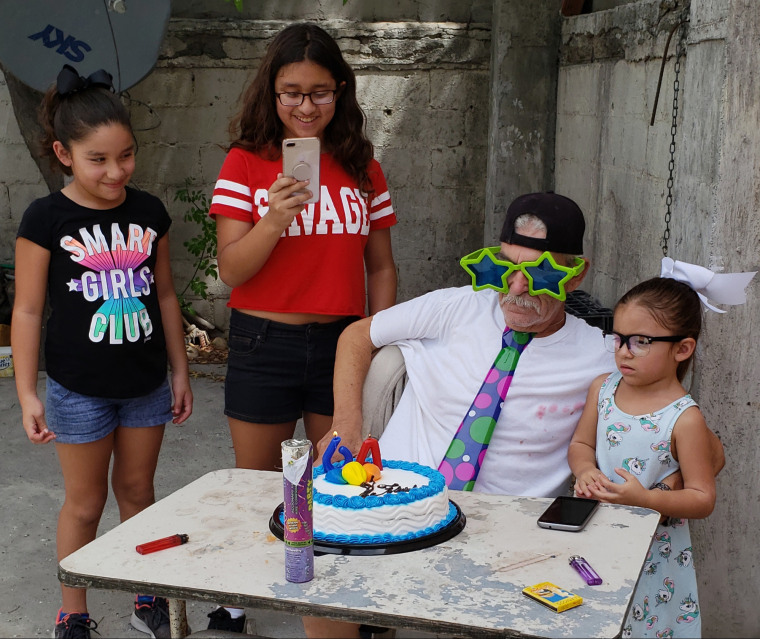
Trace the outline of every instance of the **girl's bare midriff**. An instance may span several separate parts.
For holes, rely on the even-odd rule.
[[[338,315],[329,315],[310,313],[287,313],[245,309],[237,309],[242,313],[261,318],[292,325],[299,325],[313,323],[330,323],[341,319],[346,316]]]

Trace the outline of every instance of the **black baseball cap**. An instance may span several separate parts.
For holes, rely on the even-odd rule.
[[[507,211],[505,222],[500,235],[500,242],[518,245],[542,251],[575,255],[581,255],[583,251],[583,237],[585,229],[585,219],[579,206],[572,200],[564,196],[550,191],[521,195],[512,202]],[[547,229],[546,238],[538,238],[521,235],[515,231],[515,219],[524,214],[532,214],[543,221]]]

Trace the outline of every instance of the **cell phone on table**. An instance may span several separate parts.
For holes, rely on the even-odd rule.
[[[320,140],[315,137],[284,139],[282,143],[283,175],[292,177],[299,181],[310,180],[308,190],[312,192],[312,196],[305,203],[319,202],[320,186]]]
[[[600,502],[594,499],[566,496],[558,496],[549,506],[537,520],[538,526],[550,529],[576,532],[583,529],[597,508]]]

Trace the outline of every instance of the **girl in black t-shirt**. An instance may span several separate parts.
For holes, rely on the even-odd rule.
[[[33,202],[25,212],[18,233],[15,258],[16,294],[11,329],[16,381],[24,429],[32,443],[43,444],[54,440],[65,484],[65,500],[58,519],[57,559],[65,557],[94,539],[108,494],[109,465],[113,456],[111,483],[123,522],[154,502],[153,480],[166,422],[183,423],[193,410],[182,322],[169,263],[168,231],[171,221],[159,199],[127,186],[135,167],[135,144],[128,113],[112,90],[111,75],[101,69],[85,79],[67,64],[43,100],[40,116],[46,132],[42,150],[57,168],[74,179],[60,191]],[[55,638],[88,637],[97,624],[89,618],[85,590],[62,586],[62,606],[56,619]],[[168,636],[166,601],[150,596],[138,596],[131,622],[134,627],[153,636]],[[47,381],[46,406],[37,395],[40,332],[47,291],[51,308],[45,345]],[[171,385],[167,379],[167,359],[172,371]]]

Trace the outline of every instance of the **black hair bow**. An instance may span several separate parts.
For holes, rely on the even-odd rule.
[[[79,75],[75,68],[67,64],[63,68],[59,73],[57,77],[57,92],[62,96],[67,96],[73,93],[93,87],[103,87],[109,90],[113,91],[113,80],[112,75],[103,69],[96,70],[86,78]]]

